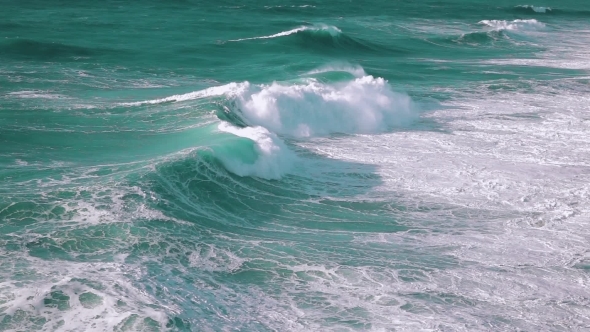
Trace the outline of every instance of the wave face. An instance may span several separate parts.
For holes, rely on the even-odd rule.
[[[3,1],[0,10],[0,331],[173,331],[503,331],[586,330],[590,323],[588,274],[590,231],[590,107],[590,2],[577,0],[550,0],[523,4],[480,0],[444,1],[300,1],[294,4],[276,0],[210,1],[195,0],[102,2],[46,0],[42,1]]]
[[[287,147],[276,135],[270,132],[266,128],[258,126],[256,127],[238,128],[227,123],[221,123],[218,127],[219,130],[252,141],[255,145],[249,148],[239,145],[235,147],[213,148],[226,169],[240,176],[255,176],[267,179],[278,179],[288,172],[296,160],[296,156]]]

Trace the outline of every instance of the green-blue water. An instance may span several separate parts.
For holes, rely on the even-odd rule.
[[[0,331],[369,331],[582,330],[590,326],[590,227],[590,3],[577,0],[541,0],[537,3],[474,0],[368,1],[146,1],[0,0]]]

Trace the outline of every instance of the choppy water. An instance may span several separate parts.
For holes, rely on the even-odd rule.
[[[145,1],[1,0],[0,17],[0,330],[87,331],[357,331],[583,330],[590,327],[590,2],[569,0],[522,3],[511,1],[294,1]]]

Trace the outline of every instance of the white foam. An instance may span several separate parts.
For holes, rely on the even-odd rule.
[[[17,282],[9,279],[0,282],[2,307],[1,312],[12,317],[9,327],[26,330],[55,331],[72,331],[76,330],[95,331],[111,331],[115,330],[135,315],[138,322],[129,325],[141,325],[144,318],[151,319],[159,328],[163,328],[167,322],[166,310],[157,305],[158,301],[144,291],[134,286],[124,273],[139,273],[132,268],[118,263],[101,263],[59,261],[58,266],[52,261],[46,261],[32,257],[19,257],[19,263],[30,268],[30,275],[36,279]],[[67,300],[60,303],[56,296],[67,296]]]
[[[285,84],[276,82],[269,85],[251,86],[236,96],[239,103],[242,117],[249,125],[262,126],[276,133],[293,137],[305,137],[318,136],[334,133],[372,133],[383,132],[396,125],[404,124],[413,119],[415,115],[412,111],[412,101],[408,96],[393,91],[385,79],[365,76],[351,81],[331,84],[325,84],[311,78],[304,84]]]
[[[588,265],[588,250],[590,206],[590,140],[588,136],[590,107],[587,85],[561,82],[537,82],[533,92],[498,92],[484,87],[468,93],[453,91],[454,99],[444,103],[447,108],[428,114],[447,130],[398,132],[379,135],[359,135],[338,140],[328,139],[299,142],[302,146],[328,157],[375,167],[383,184],[369,195],[389,201],[396,195],[395,203],[409,208],[401,214],[405,220],[427,220],[407,222],[412,231],[407,232],[359,235],[357,239],[368,247],[372,245],[399,251],[400,246],[419,254],[422,259],[406,260],[418,264],[432,247],[446,254],[433,254],[433,259],[452,257],[452,266],[424,274],[407,283],[396,276],[408,271],[395,270],[385,277],[378,268],[369,265],[363,275],[383,282],[371,286],[370,280],[347,284],[345,279],[333,281],[332,275],[323,275],[316,285],[318,292],[331,295],[340,308],[346,305],[361,307],[385,320],[399,317],[395,311],[401,306],[382,306],[376,297],[392,297],[399,303],[407,302],[429,313],[417,326],[442,322],[458,330],[457,326],[481,326],[481,317],[503,317],[509,324],[527,330],[542,329],[550,324],[578,329],[588,325],[587,299],[590,292],[586,267],[581,268],[574,265]],[[442,299],[468,304],[457,313],[460,317],[448,315],[448,309],[431,300],[442,293]],[[429,296],[424,302],[407,295],[415,292]],[[572,322],[566,317],[579,317]],[[572,293],[581,296],[572,300]]]
[[[302,31],[324,31],[328,32],[332,35],[335,36],[342,32],[338,27],[322,24],[310,26],[303,26],[286,31],[281,32],[271,35],[255,37],[245,38],[232,40],[228,40],[231,42],[235,42],[251,40],[262,39],[268,39],[286,36],[298,33]]]
[[[422,195],[431,195],[458,205],[476,208],[500,209],[540,214],[549,223],[580,214],[590,202],[587,194],[590,153],[588,136],[584,134],[589,128],[588,115],[590,110],[586,86],[555,80],[555,87],[536,86],[536,93],[512,93],[504,95],[491,94],[487,88],[483,87],[461,101],[449,102],[447,106],[452,109],[437,111],[429,115],[445,126],[452,134],[436,132],[391,133],[378,136],[358,136],[342,142],[330,140],[329,144],[321,144],[317,152],[335,158],[378,165],[385,183],[384,190],[408,191]],[[304,147],[314,149],[315,142],[301,143]],[[563,84],[568,84],[569,91],[562,90]]]
[[[229,133],[234,135],[252,140],[255,144],[255,148],[257,155],[256,160],[252,163],[245,162],[235,155],[227,154],[221,154],[217,156],[228,170],[240,176],[255,176],[267,179],[277,179],[281,177],[290,170],[296,160],[296,156],[288,148],[281,139],[261,126],[241,128],[236,127],[226,122],[221,122],[217,128],[221,131]]]
[[[494,30],[502,30],[521,31],[540,30],[545,28],[545,24],[534,19],[528,19],[526,20],[518,19],[513,21],[499,20],[483,20],[478,23],[490,27]]]

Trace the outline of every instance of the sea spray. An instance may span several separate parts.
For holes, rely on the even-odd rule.
[[[334,133],[376,133],[385,131],[392,127],[409,123],[416,115],[413,111],[413,105],[411,99],[406,95],[394,92],[384,79],[365,76],[351,81],[328,84],[324,84],[312,79],[303,84],[285,84],[276,82],[269,85],[253,86],[236,97],[239,102],[239,111],[245,122],[251,125],[259,125],[279,134],[295,137],[301,137],[319,136]]]

